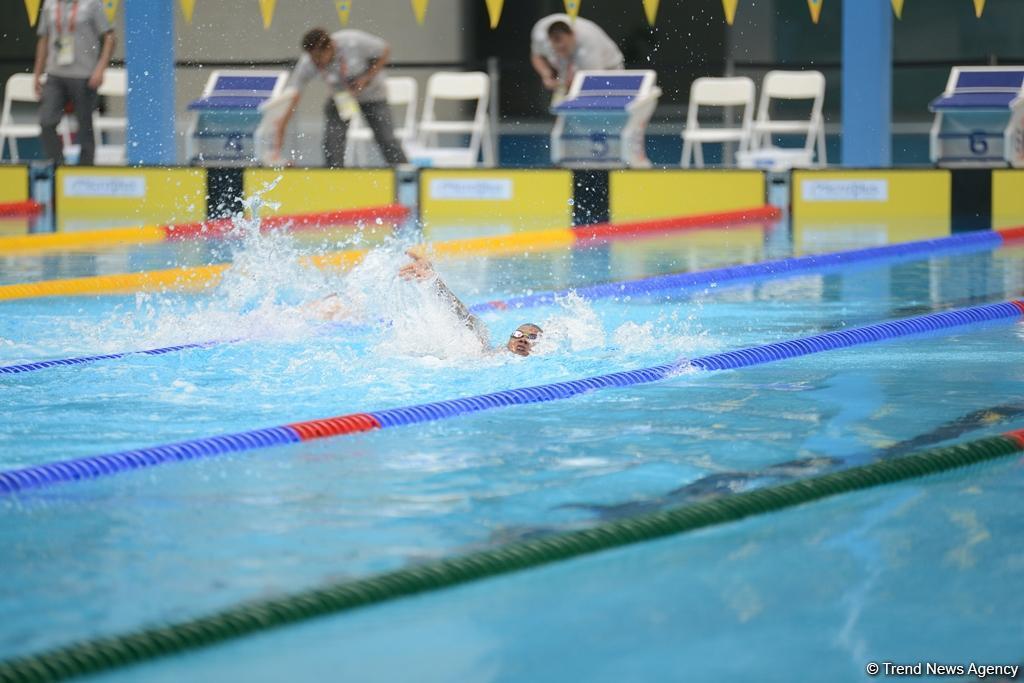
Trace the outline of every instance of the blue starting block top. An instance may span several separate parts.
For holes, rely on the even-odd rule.
[[[187,108],[194,111],[221,110],[258,109],[260,105],[277,93],[284,81],[284,74],[252,75],[231,75],[217,72],[211,76],[202,97],[190,103]]]
[[[973,69],[966,67],[955,67],[952,72],[945,93],[930,103],[930,111],[997,110],[1009,110],[1017,98],[1024,94],[1024,67],[986,67],[979,69]]]
[[[555,114],[570,113],[574,114],[624,112],[639,97],[647,95],[652,91],[654,80],[653,75],[639,74],[615,74],[600,73],[592,75],[584,73],[579,83],[575,82],[566,99],[550,110]]]

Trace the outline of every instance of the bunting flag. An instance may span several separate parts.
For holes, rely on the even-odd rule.
[[[980,18],[984,12],[986,0],[974,0],[974,5],[975,9],[976,17]]]
[[[657,14],[660,0],[642,0],[649,25],[654,27]]]
[[[38,18],[40,3],[41,5],[41,0],[25,0],[25,7],[29,17],[30,25],[35,26]]]
[[[348,25],[349,17],[351,10],[351,0],[335,0],[335,6],[341,25],[346,26]]]
[[[892,5],[894,13],[897,19],[901,19],[903,10],[904,0],[892,0]]]
[[[417,23],[421,25],[424,23],[429,0],[411,0]]]
[[[722,0],[727,22],[729,25],[733,25],[734,23],[737,10],[738,0]]]
[[[807,0],[812,19],[815,24],[819,23],[823,0]]]
[[[270,28],[276,3],[276,0],[258,0],[264,27],[265,30]]]
[[[501,17],[504,1],[505,0],[486,0],[486,4],[488,11],[490,22],[490,27],[493,29],[497,27]]]
[[[115,18],[119,0],[104,0],[103,7],[108,20],[112,25]]]
[[[186,22],[191,24],[196,0],[180,0],[181,9]]]
[[[564,0],[566,12],[570,17],[573,22],[578,15],[580,10],[580,4],[582,0]]]

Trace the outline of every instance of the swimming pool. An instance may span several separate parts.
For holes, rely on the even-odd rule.
[[[687,372],[654,384],[595,392],[560,401],[476,413],[447,420],[157,467],[0,498],[0,563],[7,569],[0,605],[10,617],[0,629],[0,659],[29,654],[82,639],[201,616],[239,603],[386,571],[825,471],[1024,427],[1021,323],[1003,321],[722,372]],[[1024,480],[1013,459],[874,490],[310,622],[112,674],[107,679],[350,678],[393,681],[414,668],[426,680],[596,679],[709,679],[763,667],[765,680],[791,680],[794,667],[811,661],[824,678],[861,681],[868,660],[1017,662],[1021,632],[1019,529],[1012,514]],[[0,377],[5,415],[0,470],[331,416],[469,396],[644,367],[934,311],[1013,299],[1024,295],[1024,248],[956,253],[650,297],[630,296],[483,313],[496,342],[522,321],[539,322],[548,332],[548,351],[528,359],[466,353],[426,294],[391,277],[402,258],[399,245],[380,253],[349,278],[309,277],[280,264],[304,246],[273,240],[243,246],[247,272],[208,296],[136,296],[6,302],[0,330],[4,363],[242,337],[242,341],[154,356],[144,355]],[[445,260],[438,269],[467,303],[789,255],[799,250],[784,226],[684,235],[531,255]],[[338,288],[363,302],[355,320],[327,325],[300,315],[301,300]],[[69,265],[69,274],[104,272],[101,258]],[[140,248],[114,254],[141,264],[155,252]],[[804,463],[783,472],[766,468],[799,459]]]

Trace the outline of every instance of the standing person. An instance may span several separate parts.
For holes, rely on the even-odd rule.
[[[579,17],[574,21],[566,14],[553,14],[543,18],[536,23],[531,32],[531,64],[540,77],[546,89],[564,97],[577,70],[621,70],[624,64],[623,55],[615,43],[595,22]]]
[[[103,10],[101,0],[46,0],[40,15],[34,71],[35,93],[40,99],[39,115],[44,153],[57,164],[63,164],[63,147],[57,128],[68,102],[72,103],[77,121],[80,150],[79,165],[94,164],[95,142],[93,127],[93,113],[97,105],[97,93],[114,49],[115,39],[112,27]],[[42,83],[42,74],[46,73],[46,82]]]
[[[275,157],[280,154],[287,125],[299,102],[302,89],[319,73],[335,94],[346,94],[355,100],[373,134],[377,144],[386,161],[392,166],[408,163],[399,141],[395,139],[390,108],[387,102],[385,79],[381,74],[389,59],[391,47],[380,38],[359,30],[341,30],[329,35],[323,28],[314,28],[306,33],[302,40],[303,53],[292,74],[289,85],[297,89],[293,102],[288,112],[279,122],[275,138]],[[334,98],[329,98],[324,107],[326,122],[323,142],[325,162],[328,167],[343,167],[344,155],[349,116],[343,120]],[[347,109],[342,96],[342,108]]]

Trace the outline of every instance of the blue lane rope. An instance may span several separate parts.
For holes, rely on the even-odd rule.
[[[509,390],[483,395],[313,421],[320,423],[360,420],[363,426],[354,431],[366,431],[374,420],[385,428],[443,419],[488,409],[563,399],[598,389],[630,386],[659,381],[688,367],[710,370],[733,369],[905,336],[989,322],[1020,318],[1024,313],[1024,301],[1015,301],[967,308],[890,321],[744,349],[719,353],[669,364],[545,385]],[[0,473],[0,493],[9,493],[77,480],[93,478],[174,461],[206,457],[292,443],[321,436],[316,434],[301,435],[295,427],[288,425],[224,436],[197,439],[180,443],[39,465]]]
[[[572,292],[590,300],[622,296],[645,295],[661,292],[703,289],[711,285],[731,285],[749,281],[789,277],[811,271],[826,271],[877,260],[913,258],[933,253],[993,249],[1002,245],[1003,239],[997,231],[983,231],[901,244],[800,257],[679,274],[666,275],[512,298],[505,301],[479,303],[469,307],[470,312],[477,314],[493,310],[530,307],[550,304]],[[15,374],[62,366],[80,365],[102,360],[118,359],[134,355],[156,355],[196,348],[207,348],[220,344],[241,341],[241,339],[187,344],[155,349],[40,361],[0,367],[0,374]]]
[[[980,231],[942,238],[839,252],[802,256],[695,272],[658,276],[630,281],[609,283],[554,292],[546,292],[499,301],[482,303],[469,307],[472,313],[545,305],[574,292],[585,299],[593,299],[654,294],[661,292],[703,289],[713,285],[731,285],[749,281],[789,277],[812,272],[824,272],[874,261],[897,259],[912,259],[937,253],[988,250],[1000,247],[1004,243],[1001,235],[994,231]]]

